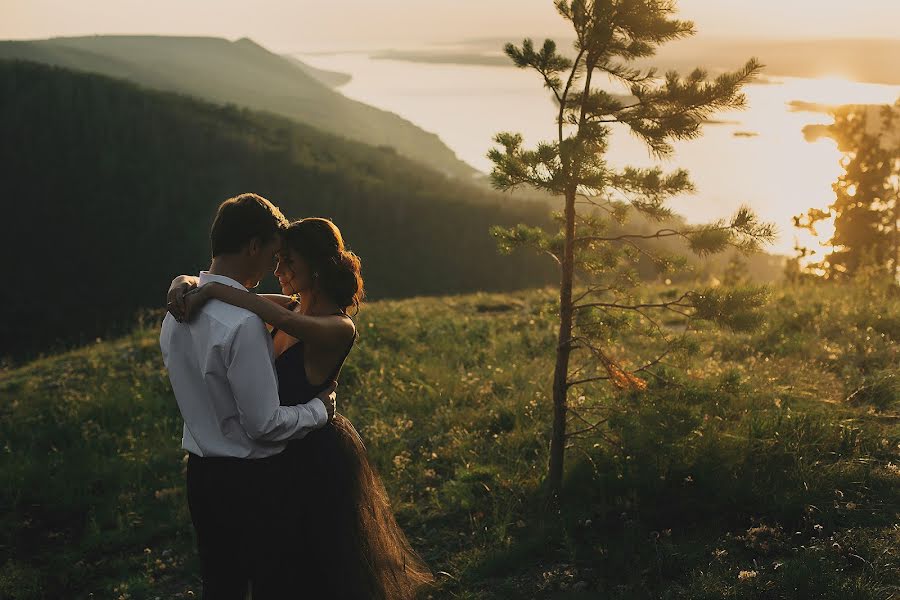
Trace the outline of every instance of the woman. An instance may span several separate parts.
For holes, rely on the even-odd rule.
[[[283,454],[286,466],[291,471],[290,502],[304,514],[317,516],[305,519],[301,531],[297,531],[298,548],[289,550],[288,563],[302,561],[322,589],[310,597],[342,599],[413,599],[418,589],[432,580],[431,573],[411,547],[395,519],[382,482],[369,461],[364,443],[348,419],[336,413],[331,423],[289,443]],[[259,295],[213,282],[185,293],[184,300],[187,318],[211,298],[250,310],[272,326],[281,404],[289,406],[310,401],[337,381],[339,372],[357,337],[355,325],[345,311],[352,306],[357,312],[364,293],[358,256],[346,250],[339,230],[330,220],[313,218],[293,222],[283,234],[283,245],[275,272],[284,295]],[[197,285],[195,277],[181,276],[172,284],[182,292]],[[329,514],[321,514],[322,507],[329,507]]]

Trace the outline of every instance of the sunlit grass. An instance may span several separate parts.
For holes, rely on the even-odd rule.
[[[583,439],[569,451],[567,494],[560,511],[548,511],[541,494],[549,427],[549,386],[555,338],[553,294],[481,295],[375,303],[365,308],[358,320],[362,336],[343,373],[338,405],[358,426],[385,480],[400,520],[415,545],[440,575],[435,597],[492,599],[555,597],[664,598],[886,598],[899,590],[900,432],[897,340],[900,336],[900,301],[875,291],[848,287],[808,287],[774,291],[766,325],[754,334],[699,332],[694,353],[669,365],[646,393],[621,397],[602,387],[584,390],[582,402],[620,409],[599,437]],[[159,355],[155,330],[28,364],[0,375],[0,507],[0,597],[21,600],[67,597],[185,598],[187,590],[199,591],[184,489],[179,416]]]

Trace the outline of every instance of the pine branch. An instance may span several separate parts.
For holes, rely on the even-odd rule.
[[[666,343],[669,343],[669,339],[662,327],[657,321],[645,313],[643,309],[635,309],[641,316],[647,320],[653,325],[657,332],[663,339]]]
[[[693,304],[685,304],[684,300],[694,295],[694,292],[686,292],[678,298],[670,301],[654,303],[643,303],[630,305],[620,304],[613,302],[596,302],[585,304],[580,304],[573,306],[574,310],[582,310],[596,307],[623,310],[633,310],[650,308],[663,309],[672,309],[672,307],[689,308],[694,308]],[[687,316],[691,316],[684,313],[678,313]]]
[[[524,39],[521,50],[512,44],[507,44],[504,49],[506,54],[511,58],[516,66],[520,68],[533,68],[543,77],[546,87],[552,91],[558,103],[562,106],[563,100],[560,91],[562,84],[559,74],[572,67],[572,63],[566,58],[556,53],[556,43],[549,39],[545,40],[541,50],[535,52],[532,39]]]
[[[739,71],[720,75],[713,81],[706,81],[706,71],[697,69],[685,79],[680,78],[676,72],[669,72],[663,85],[655,89],[643,84],[633,84],[631,92],[639,101],[629,110],[605,114],[613,116],[605,119],[603,114],[593,115],[597,123],[626,125],[647,144],[653,154],[659,157],[669,156],[673,150],[668,140],[685,140],[697,137],[701,126],[714,113],[722,110],[743,108],[747,98],[738,90],[758,76],[763,66],[755,59],[751,59]]]
[[[605,376],[599,376],[587,378],[569,382],[567,382],[567,386],[570,388],[575,386],[582,385],[599,381],[604,381],[609,380],[609,376],[607,375]]]
[[[648,373],[653,374],[649,369],[660,364],[663,358],[664,358],[672,353],[674,349],[670,347],[668,348],[654,359],[637,369],[635,369],[636,374],[637,372]]]
[[[642,390],[646,389],[646,382],[636,376],[632,373],[625,370],[609,357],[606,354],[601,348],[592,344],[588,341],[585,345],[598,360],[607,372],[609,376],[609,381],[617,388],[621,390],[627,389],[638,390]]]
[[[592,287],[587,290],[581,294],[576,298],[573,299],[573,304],[576,304],[589,295],[594,294],[600,293],[613,290],[613,287],[606,287],[602,288],[596,287]]]
[[[575,239],[575,243],[592,242],[612,242],[623,241],[631,239],[642,239],[646,240],[653,239],[659,239],[676,236],[685,237],[685,233],[670,229],[663,229],[651,234],[624,234],[617,236],[608,237],[600,236],[583,236]]]
[[[567,434],[567,437],[577,437],[586,433],[596,430],[610,420],[608,418],[593,423],[584,418],[577,409],[571,408],[568,410],[572,415],[587,426],[579,430],[572,431]]]

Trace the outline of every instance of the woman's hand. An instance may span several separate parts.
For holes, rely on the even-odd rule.
[[[335,382],[317,396],[323,403],[325,407],[328,419],[327,422],[329,423],[333,420],[336,409],[336,391],[337,383]]]
[[[198,278],[192,276],[182,275],[173,280],[167,294],[167,309],[177,321],[181,322],[185,320],[186,308],[184,296],[192,290],[197,289],[198,283]]]
[[[182,298],[182,302],[184,306],[184,311],[182,321],[188,322],[192,320],[196,315],[209,300],[215,297],[215,289],[222,284],[211,282],[193,289],[185,293]]]

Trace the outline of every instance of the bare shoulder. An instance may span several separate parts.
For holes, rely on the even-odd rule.
[[[340,344],[344,345],[350,342],[356,336],[356,326],[352,319],[347,314],[335,315],[329,316],[331,326],[334,328],[335,338],[338,339]]]

